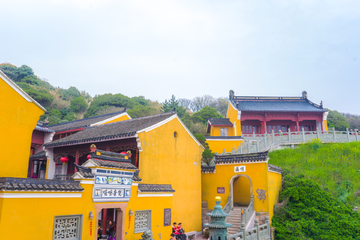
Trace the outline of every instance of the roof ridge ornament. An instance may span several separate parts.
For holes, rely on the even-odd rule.
[[[305,91],[302,92],[302,97],[306,99],[307,99],[307,92]]]
[[[234,98],[234,90],[230,90],[229,93],[229,100],[235,99]]]

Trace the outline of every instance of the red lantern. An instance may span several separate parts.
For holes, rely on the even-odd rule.
[[[119,154],[123,154],[127,155],[127,152],[124,151]]]
[[[60,161],[64,164],[68,162],[70,160],[66,157],[61,157]]]
[[[88,161],[90,158],[91,160],[91,155],[90,154],[88,155],[87,156]]]

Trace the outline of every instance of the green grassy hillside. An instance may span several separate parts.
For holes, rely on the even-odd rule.
[[[274,151],[269,154],[270,158],[269,163],[282,167],[284,171],[284,179],[283,190],[280,195],[280,203],[275,208],[272,224],[275,228],[275,237],[280,240],[295,239],[360,239],[360,215],[358,211],[353,211],[353,206],[359,206],[360,181],[360,142],[329,144],[322,144],[317,139],[307,144],[303,144],[295,149],[286,149]]]
[[[293,149],[285,149],[274,151],[269,154],[270,159],[269,163],[282,167],[285,175],[296,176],[294,175],[302,174],[307,178],[311,179],[319,183],[323,189],[331,193],[334,197],[338,198],[341,202],[357,206],[360,206],[360,142],[328,144],[322,144],[316,141],[307,144],[303,144],[297,148]]]

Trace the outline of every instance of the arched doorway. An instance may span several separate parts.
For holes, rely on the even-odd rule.
[[[230,181],[230,187],[231,205],[232,209],[235,206],[247,206],[250,204],[252,193],[252,182],[250,178],[246,175],[242,174],[238,174],[238,175],[233,176]]]

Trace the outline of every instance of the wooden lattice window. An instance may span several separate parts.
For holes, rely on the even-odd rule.
[[[147,210],[143,211],[135,211],[135,233],[138,233],[143,232],[147,230],[151,230],[151,210]]]
[[[55,216],[54,223],[53,240],[79,240],[81,239],[82,219],[82,215],[70,215],[66,216]]]

